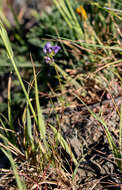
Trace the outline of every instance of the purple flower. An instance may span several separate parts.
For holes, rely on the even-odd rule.
[[[45,57],[46,64],[47,62],[48,64],[51,60],[51,58],[49,57]]]
[[[47,54],[51,53],[52,51],[52,47],[50,42],[47,42],[44,47],[43,50],[44,53]]]
[[[50,42],[47,42],[44,47],[43,50],[44,53],[47,54],[51,54],[53,51],[55,55],[56,53],[57,55],[58,51],[62,48],[61,47],[57,45],[53,46],[52,46]]]
[[[58,52],[61,48],[60,46],[56,45],[57,46],[52,46],[52,49],[56,55]]]
[[[45,58],[46,63],[53,63],[54,61],[54,59],[47,56]]]
[[[46,63],[53,63],[54,61],[53,56],[54,58],[55,54],[59,53],[58,52],[61,48],[61,47],[57,45],[53,46],[52,46],[50,42],[47,42],[44,47],[43,50],[43,51],[47,56],[45,58]]]

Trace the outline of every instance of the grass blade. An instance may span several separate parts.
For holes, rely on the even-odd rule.
[[[56,131],[58,130],[50,124],[49,125],[52,129],[54,133],[54,134],[56,137],[56,138],[60,143],[64,150],[66,150],[67,153],[71,156],[74,163],[76,166],[78,164],[76,159],[74,155],[71,151],[71,149],[67,142],[65,140],[60,133],[61,132]]]
[[[37,78],[34,65],[32,58],[31,56],[31,60],[33,65],[34,78],[35,82],[35,93],[36,105],[37,109],[38,121],[39,130],[41,139],[43,140],[46,150],[48,150],[48,143],[46,141],[46,129],[44,119],[40,105],[39,101],[39,97],[38,93],[39,95],[38,91]]]
[[[15,163],[14,159],[13,159],[11,154],[10,151],[5,151],[2,147],[1,149],[8,158],[11,164],[11,166],[13,170],[15,177],[17,185],[19,190],[26,190],[26,188],[24,184],[20,178],[17,171],[17,167]]]
[[[22,88],[28,103],[30,107],[32,113],[34,117],[36,124],[37,122],[37,118],[34,110],[30,100],[27,92],[24,85],[21,77],[18,70],[15,62],[13,57],[13,53],[8,37],[7,33],[1,21],[0,22],[0,34],[6,48],[8,55],[8,56],[10,59],[16,73]]]
[[[115,143],[109,130],[104,120],[103,119],[103,118],[98,117],[84,102],[83,100],[82,102],[82,100],[78,95],[73,93],[75,96],[76,97],[78,98],[87,109],[95,119],[101,123],[104,127],[105,128],[106,136],[108,140],[109,145],[111,149],[116,160],[116,162],[118,166],[118,167],[121,171],[121,163],[120,165],[121,162],[120,157],[120,153],[119,149]]]

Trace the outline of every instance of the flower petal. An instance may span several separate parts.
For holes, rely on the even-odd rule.
[[[52,47],[50,42],[47,42],[44,47],[43,50],[43,51],[45,54],[53,52],[52,51]]]
[[[52,49],[56,55],[58,52],[61,48],[60,46],[56,45],[57,46],[53,46]]]

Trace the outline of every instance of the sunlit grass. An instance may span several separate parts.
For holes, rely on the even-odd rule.
[[[60,122],[57,120],[58,127],[49,123],[47,124],[43,115],[43,110],[41,107],[39,93],[41,84],[38,84],[38,76],[35,68],[41,66],[35,63],[32,56],[30,56],[30,63],[25,64],[23,68],[31,65],[33,69],[33,81],[28,84],[28,88],[26,88],[17,65],[11,45],[5,28],[1,20],[0,22],[0,35],[6,49],[6,53],[9,59],[9,67],[15,72],[24,94],[26,101],[23,109],[22,120],[22,128],[23,132],[21,138],[16,133],[16,127],[13,120],[12,99],[11,89],[12,81],[11,74],[8,83],[8,115],[6,116],[0,113],[0,138],[2,141],[0,144],[0,148],[8,158],[11,164],[11,167],[19,190],[40,188],[42,184],[58,185],[62,188],[74,187],[75,177],[80,166],[80,161],[85,158],[83,154],[79,161],[74,155],[71,147],[67,140],[62,136]],[[113,76],[121,81],[121,77],[117,69],[118,64],[121,64],[122,60],[120,57],[122,51],[122,47],[120,45],[120,39],[117,32],[118,26],[114,26],[115,19],[113,16],[121,20],[121,15],[118,15],[116,10],[100,6],[97,2],[96,7],[104,10],[109,14],[107,18],[113,21],[112,25],[114,33],[113,37],[117,39],[111,46],[112,40],[107,36],[105,42],[102,38],[95,30],[94,24],[91,24],[90,19],[90,15],[83,5],[77,4],[80,6],[74,9],[72,1],[64,0],[53,0],[64,21],[75,36],[75,40],[64,38],[59,35],[57,40],[57,36],[50,36],[55,40],[61,44],[64,49],[68,46],[67,50],[73,53],[79,50],[79,55],[75,58],[80,62],[80,66],[76,66],[70,58],[70,64],[64,60],[61,64],[55,61],[51,64],[48,64],[48,67],[55,70],[56,76],[52,76],[58,81],[59,85],[54,92],[50,85],[50,94],[60,92],[60,97],[57,98],[58,104],[62,98],[63,100],[61,105],[64,110],[66,105],[70,106],[71,102],[67,100],[67,96],[64,91],[68,88],[71,89],[69,93],[74,99],[74,97],[84,105],[92,116],[102,125],[111,151],[118,169],[122,172],[122,104],[120,111],[117,108],[117,113],[120,118],[120,123],[118,127],[118,136],[117,143],[115,142],[111,132],[108,127],[103,116],[95,113],[81,98],[87,95],[87,90],[85,88],[85,80],[92,78],[97,85],[99,82],[99,88],[104,88],[104,92],[109,90],[105,88]],[[67,171],[64,162],[67,163],[67,158],[62,158],[60,151],[61,147],[70,156],[70,160],[68,160],[68,164],[72,172]],[[81,69],[83,65],[85,69],[85,63],[89,64],[93,64],[94,69],[86,71]],[[102,16],[104,15],[98,14],[99,19],[101,19],[107,29],[106,18]],[[34,100],[32,100],[30,93],[33,89],[34,93]],[[80,67],[80,71],[79,75],[72,74],[73,71],[77,72]],[[75,169],[73,170],[69,163],[75,164]],[[55,121],[59,117],[57,112],[57,118],[55,115]],[[54,105],[53,108],[56,114],[56,109]],[[106,77],[106,83],[102,78]],[[99,72],[103,73],[100,76]],[[31,174],[28,178],[29,172]],[[93,2],[91,5],[95,5]]]
[[[25,146],[25,158],[30,159],[30,155],[36,154],[33,156],[35,157],[31,159],[37,159],[38,150],[40,153],[39,157],[50,162],[50,158],[52,153],[50,152],[51,150],[49,147],[48,142],[46,139],[46,128],[45,123],[39,101],[38,91],[38,87],[35,69],[34,64],[32,58],[31,59],[33,65],[34,77],[34,81],[35,95],[37,114],[35,111],[32,104],[28,93],[25,87],[17,67],[14,58],[13,52],[8,38],[7,33],[2,23],[1,21],[0,30],[0,34],[6,48],[7,53],[14,68],[21,86],[25,95],[27,102],[27,106],[24,113],[23,117],[23,121],[25,130],[25,136],[24,140]],[[16,165],[12,157],[11,153],[11,151],[14,155],[13,148],[11,149],[8,145],[7,143],[11,141],[6,139],[4,132],[3,131],[3,135],[1,137],[5,143],[1,144],[1,149],[9,159],[14,172],[17,184],[19,189],[21,190],[23,187],[23,185],[19,176],[16,169]],[[57,137],[57,139],[69,155],[73,156],[73,160],[77,165],[77,162],[73,154],[70,150],[69,146],[58,131],[52,126],[51,126],[54,132],[54,133]],[[11,129],[14,130],[14,127],[12,123],[12,119],[11,100],[11,79],[9,79],[8,92],[8,123]],[[35,128],[35,131],[32,130],[32,121],[30,113],[30,109],[33,115]],[[33,133],[36,133],[37,137],[33,139]],[[16,140],[15,138],[14,141],[12,146],[16,145]],[[1,119],[1,125],[2,123],[4,128],[5,128],[4,124]],[[14,137],[15,133],[12,133],[13,138]],[[6,150],[2,149],[6,146]],[[28,123],[26,125],[25,121],[26,122]],[[8,142],[6,143],[5,139]]]

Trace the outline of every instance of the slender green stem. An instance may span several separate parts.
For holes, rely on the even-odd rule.
[[[65,79],[69,81],[67,82],[69,82],[73,85],[74,85],[76,89],[80,89],[81,87],[81,86],[76,80],[72,78],[62,69],[61,69],[60,65],[59,67],[56,63],[53,63],[52,66],[54,66],[56,70],[60,72]]]
[[[16,65],[13,57],[10,58],[13,66],[18,78],[24,93],[30,107],[32,113],[35,120],[36,124],[38,124],[36,115],[30,100],[28,94],[26,90],[23,82],[19,72]]]
[[[12,50],[10,42],[5,28],[4,27],[4,26],[0,20],[0,34],[5,46],[8,56],[9,57],[11,62],[13,66],[19,81],[23,90],[28,103],[30,107],[32,113],[35,120],[36,124],[38,124],[36,115],[30,100],[29,97],[28,93],[27,92],[21,77],[15,62],[13,56],[14,56],[13,54],[13,50]]]

